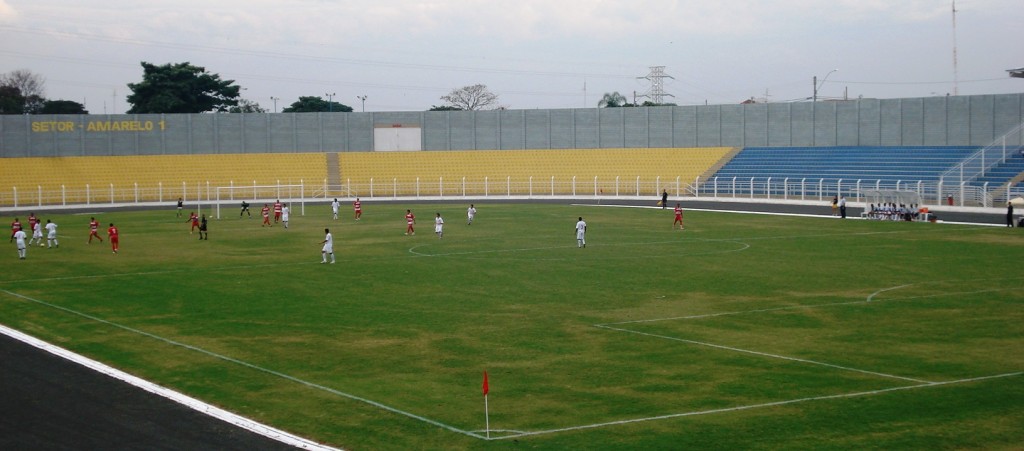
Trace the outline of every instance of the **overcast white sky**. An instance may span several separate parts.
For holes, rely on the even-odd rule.
[[[887,98],[943,95],[957,91],[961,94],[1024,93],[1024,79],[1009,79],[1006,69],[1024,67],[1023,0],[956,0],[958,72],[953,70],[953,17],[951,0],[347,0],[172,0],[0,0],[0,73],[26,68],[46,78],[46,98],[82,101],[92,114],[125,112],[128,83],[141,81],[140,60],[157,64],[190,62],[243,86],[242,96],[272,111],[276,96],[278,111],[303,96],[332,97],[360,112],[364,95],[366,111],[421,111],[444,102],[439,98],[455,88],[480,83],[499,95],[501,105],[514,109],[594,107],[604,93],[617,91],[631,98],[649,90],[648,66],[666,66],[665,90],[677,104],[736,103],[753,97],[779,103],[811,97],[813,76],[825,79],[818,96]]]

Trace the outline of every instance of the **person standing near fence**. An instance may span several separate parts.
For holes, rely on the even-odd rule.
[[[1014,219],[1013,221],[1014,207],[1012,202],[1007,202],[1007,210],[1006,219],[1007,227],[1014,227]]]
[[[846,217],[846,201],[845,196],[841,196],[838,205],[840,213],[840,217],[843,219],[847,218]]]
[[[667,190],[663,190],[661,201],[662,210],[667,208],[667,204],[668,196]]]
[[[251,218],[251,213],[249,209],[250,204],[247,201],[243,200],[241,204],[240,218],[241,218],[243,214],[247,214],[250,220]]]
[[[177,216],[175,216],[179,218],[182,216],[183,208],[183,200],[180,196],[177,201],[176,212]]]

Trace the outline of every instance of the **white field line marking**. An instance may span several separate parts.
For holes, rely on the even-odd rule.
[[[871,294],[864,300],[830,303],[786,306],[769,308],[723,312],[695,315],[635,320],[598,324],[594,326],[607,326],[629,324],[659,322],[665,321],[701,319],[717,317],[800,309],[807,309],[873,303],[904,301],[960,295],[977,294],[1004,291],[1017,291],[1019,288],[996,288],[972,291],[954,292],[946,292],[935,294],[875,300],[875,296],[884,292],[913,286],[919,284],[906,284],[898,286],[882,289]]]
[[[591,247],[612,247],[657,245],[668,244],[678,244],[697,241],[706,242],[722,242],[738,244],[740,247],[733,249],[717,250],[705,252],[682,254],[685,255],[704,255],[737,252],[745,250],[751,247],[750,245],[741,241],[728,239],[699,239],[644,242],[621,243],[607,244],[592,244]],[[512,253],[542,250],[565,249],[576,249],[576,246],[565,245],[545,247],[510,249],[499,249],[476,251],[454,252],[434,254],[430,254],[419,252],[416,249],[435,245],[430,243],[425,243],[411,248],[407,251],[418,256],[431,257],[473,255],[493,253]],[[680,253],[670,255],[673,257],[679,257]],[[650,256],[636,258],[651,258]]]
[[[203,354],[218,359],[239,365],[309,387],[327,392],[342,397],[357,401],[394,413],[414,419],[457,433],[477,438],[486,438],[483,436],[467,431],[377,402],[372,400],[307,381],[273,370],[197,347],[176,341],[100,318],[92,315],[2,289],[1,292],[14,297],[61,311],[156,340]]]
[[[501,440],[570,431],[596,428],[692,416],[705,415],[779,406],[815,401],[849,398],[876,395],[891,392],[956,384],[962,384],[994,379],[1021,376],[1023,372],[1015,372],[949,381],[925,383],[914,385],[859,392],[810,397],[764,403],[709,410],[687,412],[609,422],[547,430],[528,432],[516,435],[492,438],[491,440]]]
[[[0,333],[47,352],[105,375],[124,382],[156,395],[163,397],[197,411],[255,433],[301,449],[314,450],[335,450],[338,449],[326,446],[222,409],[216,407],[168,388],[150,382],[65,349],[10,328],[0,325]]]
[[[711,343],[638,331],[601,325],[595,325],[595,327],[616,331],[669,340],[719,349],[784,360],[823,366],[848,371],[907,381],[922,383],[935,383],[930,381],[877,372],[800,358],[769,353],[733,347]]]

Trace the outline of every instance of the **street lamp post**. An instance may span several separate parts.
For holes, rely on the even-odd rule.
[[[816,102],[818,97],[818,92],[821,86],[823,86],[828,77],[833,73],[838,71],[838,69],[830,70],[822,80],[820,84],[817,81],[817,76],[814,76],[812,81],[813,83],[813,93],[812,102]]]
[[[356,97],[362,101],[362,112],[365,112],[365,102],[367,98],[366,94],[361,96],[358,96]]]
[[[269,98],[273,101],[274,107],[274,113],[277,113],[277,101],[281,99],[273,96],[272,96]]]
[[[329,112],[333,112],[333,97],[337,94],[335,93],[328,93],[324,95],[328,97],[329,107]]]

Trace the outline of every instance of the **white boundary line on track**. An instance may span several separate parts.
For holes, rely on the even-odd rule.
[[[146,391],[178,403],[199,412],[260,435],[301,449],[326,451],[338,449],[323,445],[219,408],[170,389],[129,374],[61,347],[54,345],[0,324],[0,333],[17,340],[112,378],[122,381]]]
[[[418,420],[450,431],[476,438],[486,439],[485,436],[461,429],[405,411],[365,398],[301,379],[293,376],[200,348],[137,329],[126,326],[91,315],[6,290],[0,288],[0,293],[58,310],[166,343],[170,345],[188,349],[221,360],[243,366],[263,373],[268,374],[315,389],[360,402],[397,414]],[[187,398],[186,396],[160,386],[160,389]],[[205,412],[205,407],[197,408],[183,402],[187,406],[192,407],[201,412]],[[138,379],[150,386],[159,387],[158,385]],[[179,402],[177,398],[169,398]],[[160,392],[153,393],[164,395]],[[72,355],[78,355],[66,351]]]

